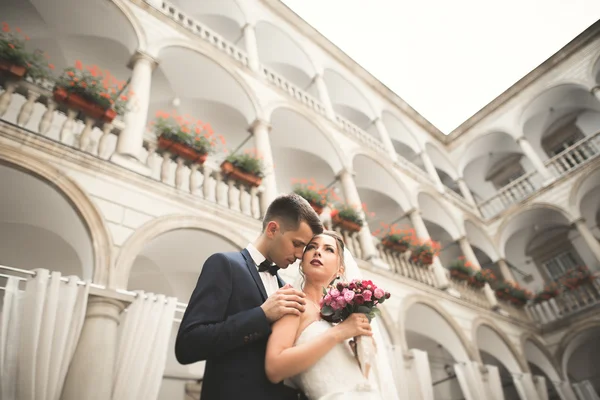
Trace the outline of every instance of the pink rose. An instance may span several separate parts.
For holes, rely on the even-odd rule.
[[[331,299],[332,301],[331,295],[327,294],[323,299],[324,304],[329,305],[331,304]]]
[[[335,299],[340,296],[340,292],[337,289],[333,288],[335,289],[331,289],[329,293],[333,299]]]
[[[363,295],[359,294],[354,296],[354,303],[358,305],[364,304],[364,300]]]
[[[349,303],[353,300],[354,296],[355,295],[353,291],[350,291],[346,290],[344,294],[344,299],[345,299],[347,303]]]
[[[343,307],[340,307],[336,301],[332,301],[330,307],[331,305],[331,308],[335,311],[340,309]]]
[[[345,298],[340,296],[340,297],[337,298],[336,301],[340,309],[346,306],[347,303],[346,302]]]
[[[367,290],[363,291],[363,297],[365,301],[370,301],[372,296],[372,292],[370,290]]]
[[[384,290],[380,288],[376,288],[374,292],[374,296],[378,299],[379,299],[385,296],[385,292]]]

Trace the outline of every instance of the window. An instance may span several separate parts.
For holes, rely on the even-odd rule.
[[[568,251],[559,254],[543,263],[543,265],[552,280],[556,280],[560,278],[570,269],[574,268],[578,266],[577,260],[570,251]]]

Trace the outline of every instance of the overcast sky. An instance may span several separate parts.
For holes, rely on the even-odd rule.
[[[412,0],[281,0],[289,7],[396,93],[439,129],[447,134],[587,28],[600,18],[600,0]]]

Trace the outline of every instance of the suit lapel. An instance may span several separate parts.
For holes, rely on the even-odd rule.
[[[278,287],[281,288],[286,284],[284,280],[281,278],[279,274],[276,275],[276,276],[278,283]]]
[[[260,292],[263,300],[266,300],[268,296],[267,296],[265,288],[260,277],[256,266],[249,253],[247,249],[243,249],[241,252],[246,261],[246,265]]]

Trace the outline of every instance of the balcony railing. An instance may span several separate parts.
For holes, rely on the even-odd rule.
[[[123,121],[116,119],[111,123],[103,123],[82,115],[77,111],[55,102],[51,90],[23,80],[18,82],[7,82],[2,85],[5,89],[0,96],[0,119],[23,128],[30,133],[38,135],[107,161],[115,152],[117,138],[123,128]],[[182,158],[174,158],[167,152],[157,153],[156,136],[148,134],[144,139],[143,160],[152,171],[152,177],[183,192],[242,214],[258,219],[263,215],[264,211],[260,207],[261,188],[248,188],[232,180],[224,179],[217,161],[209,159],[204,165],[196,164],[187,165]]]
[[[407,278],[412,279],[433,287],[439,287],[439,284],[433,271],[433,266],[420,266],[413,263],[407,258],[408,253],[401,254],[385,247],[380,244],[378,246],[379,254],[382,260],[389,265],[391,270],[396,273]]]
[[[480,307],[489,309],[491,305],[486,296],[483,288],[477,288],[470,285],[465,281],[458,281],[449,277],[449,286],[460,293],[462,299],[467,301]]]
[[[218,34],[203,25],[198,21],[188,16],[171,3],[164,0],[160,1],[156,0],[143,0],[153,8],[157,2],[160,4],[159,11],[171,19],[192,32],[199,37],[234,59],[247,67],[249,63],[247,54],[236,46],[235,44],[231,43]]]
[[[517,203],[528,197],[539,190],[542,186],[541,178],[536,170],[524,175],[502,188],[492,197],[478,204],[478,206],[484,218],[490,218],[499,214],[513,204]],[[598,157],[600,153],[600,131],[594,134],[586,137],[544,163],[545,165],[557,179],[585,165]]]
[[[342,127],[342,130],[348,133],[355,138],[360,142],[379,152],[385,152],[385,148],[383,144],[380,140],[376,138],[372,135],[366,132],[351,122],[339,115],[336,115],[336,120],[338,124]]]
[[[552,323],[600,305],[600,276],[596,276],[594,280],[573,290],[563,292],[555,298],[536,304],[528,305],[525,310],[532,320],[542,325]]]
[[[270,83],[281,89],[293,98],[319,114],[326,116],[326,110],[323,104],[298,87],[287,80],[275,72],[266,67],[262,67],[263,74]]]

